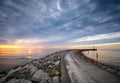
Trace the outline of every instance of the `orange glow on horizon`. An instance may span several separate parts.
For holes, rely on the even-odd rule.
[[[24,55],[31,55],[35,53],[39,53],[38,54],[42,52],[42,50],[47,49],[78,49],[96,47],[101,47],[106,48],[104,47],[112,46],[116,47],[117,46],[115,45],[120,46],[120,42],[117,42],[113,43],[106,43],[96,44],[82,45],[72,45],[74,44],[70,45],[62,45],[58,46],[60,45],[51,47],[37,46],[24,46],[20,45],[22,46],[18,45],[0,45],[0,56],[6,56],[15,55],[15,56],[19,55],[23,56]]]
[[[20,56],[27,54],[28,55],[34,53],[41,53],[41,52],[43,48],[43,46],[24,46],[20,45],[22,46],[18,45],[0,45],[0,56],[8,56],[13,55],[17,56],[18,55],[22,55]]]
[[[0,48],[24,48],[24,46],[12,45],[0,45]]]

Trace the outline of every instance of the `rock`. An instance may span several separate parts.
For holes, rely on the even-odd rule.
[[[30,75],[31,75],[36,71],[38,70],[37,67],[31,64],[29,66],[30,71]]]
[[[31,81],[23,79],[11,79],[11,80],[6,83],[33,83]]]
[[[23,65],[22,69],[27,69],[29,66],[29,64],[28,64],[24,66]]]
[[[24,74],[20,74],[15,77],[21,79],[26,79],[27,77],[28,76]]]
[[[120,71],[116,73],[118,74],[116,75],[120,76]]]
[[[55,76],[54,78],[53,76],[52,83],[60,83],[59,76]]]
[[[15,69],[12,69],[3,79],[5,80],[10,76],[14,75],[14,73],[19,71],[23,68],[19,67]]]
[[[55,65],[59,65],[60,63],[60,61],[56,61],[55,64]]]
[[[4,77],[0,79],[0,83],[4,83],[5,82],[5,78]]]
[[[55,74],[58,75],[61,73],[57,71],[56,70]]]
[[[118,71],[115,69],[111,68],[107,68],[107,71],[109,71],[113,73],[116,73]]]
[[[52,61],[47,61],[47,64],[50,64],[51,62]]]
[[[4,74],[0,74],[0,78],[4,76]]]
[[[42,80],[38,83],[51,83],[47,80]]]
[[[49,80],[50,80],[50,79],[47,74],[48,73],[46,73],[41,70],[37,70],[39,71],[36,71],[32,77],[33,82],[34,81],[38,81],[38,82],[43,80],[47,80],[45,81]]]
[[[52,68],[52,65],[49,65],[48,68]]]
[[[107,67],[103,65],[101,67],[104,69],[108,68]]]
[[[58,56],[59,61],[60,60],[60,56]]]
[[[34,62],[33,60],[33,64],[39,64],[39,61],[35,60]]]

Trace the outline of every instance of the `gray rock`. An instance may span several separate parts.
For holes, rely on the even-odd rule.
[[[33,64],[39,64],[39,61],[33,61]]]
[[[56,70],[55,74],[58,75],[61,73],[57,71]]]
[[[52,61],[47,61],[47,64],[50,64],[51,62]]]
[[[100,66],[104,69],[108,68],[105,66],[104,66]]]
[[[28,68],[29,66],[29,64],[26,65],[22,67],[23,70]]]
[[[20,74],[16,76],[18,79],[26,79],[28,76],[24,74]]]
[[[115,69],[111,68],[107,68],[107,71],[109,71],[113,73],[116,73],[118,71]]]
[[[4,77],[0,79],[0,83],[4,83],[5,82],[5,78]]]
[[[42,80],[38,83],[51,83],[47,80]]]
[[[4,77],[1,79],[5,80],[10,76],[14,74],[14,73],[19,71],[23,68],[19,67],[15,69],[13,69]]]
[[[33,83],[31,81],[23,79],[11,79],[11,80],[6,83]]]
[[[52,68],[52,65],[49,65],[48,68]]]
[[[56,61],[55,64],[55,65],[59,65],[60,63],[60,61]]]
[[[39,81],[37,82],[44,80],[50,80],[50,79],[47,74],[48,73],[46,73],[41,70],[37,70],[39,71],[36,71],[32,77],[33,82],[34,81]]]
[[[37,67],[31,64],[29,66],[30,71],[30,75],[31,75],[36,71],[38,70]]]
[[[0,74],[0,77],[3,77],[4,75],[5,74]]]
[[[53,77],[52,83],[60,83],[59,76],[54,76],[56,77]]]

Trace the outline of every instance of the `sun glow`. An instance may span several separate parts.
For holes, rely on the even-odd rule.
[[[41,53],[43,47],[41,46],[27,46],[13,45],[0,45],[0,56],[7,56],[14,55],[12,56],[23,55],[30,55],[34,53]]]
[[[12,45],[0,45],[0,48],[24,48],[24,46]]]

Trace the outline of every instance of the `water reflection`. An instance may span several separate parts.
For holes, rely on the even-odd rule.
[[[50,54],[58,50],[59,49],[45,49],[43,50],[39,52],[40,51],[36,52],[37,51],[31,52],[31,50],[28,51],[30,52],[26,51],[27,52],[23,53],[19,54],[21,53],[18,54],[11,52],[12,53],[8,52],[10,53],[6,52],[9,50],[7,50],[2,51],[2,54],[0,49],[0,72],[6,69],[20,65],[22,65],[28,62],[29,62],[34,59],[43,57],[47,55],[48,54]]]
[[[0,64],[3,65],[9,65],[7,66],[11,65],[14,65],[22,63],[20,61],[12,60],[8,60],[6,61],[1,61]]]
[[[91,51],[87,52],[89,51],[83,53],[86,55],[86,56],[99,61],[106,64],[117,67],[118,68],[120,68],[120,49],[111,49],[113,50],[109,49],[111,50],[107,49],[99,49],[96,51]]]

